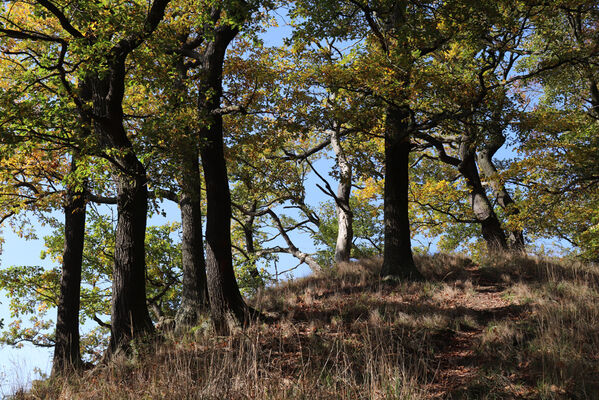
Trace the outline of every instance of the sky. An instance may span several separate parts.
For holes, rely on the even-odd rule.
[[[35,377],[34,369],[38,368],[43,371],[48,371],[50,367],[50,350],[38,348],[31,345],[26,345],[21,349],[17,349],[7,346],[0,346],[0,396],[6,395],[13,392],[17,388],[27,384]],[[3,227],[2,232],[4,242],[0,262],[0,268],[5,268],[15,265],[40,265],[46,267],[52,266],[49,260],[41,260],[40,254],[43,249],[43,239],[27,241],[18,237],[9,228]],[[6,298],[6,294],[0,291],[0,319],[4,319],[5,327],[11,319]],[[50,233],[47,228],[38,226],[37,232],[40,238]]]

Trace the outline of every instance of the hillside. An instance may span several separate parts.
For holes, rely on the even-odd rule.
[[[138,348],[134,359],[119,359],[64,381],[37,381],[29,393],[19,393],[16,398],[105,399],[504,399],[512,398],[549,399],[599,399],[599,271],[596,266],[572,262],[516,257],[498,257],[475,264],[466,259],[445,255],[418,257],[417,263],[428,279],[413,283],[382,281],[377,277],[378,262],[373,260],[341,265],[334,271],[285,283],[258,293],[251,304],[273,318],[269,323],[258,323],[229,337],[213,337],[208,321],[185,334],[167,333],[164,342]]]

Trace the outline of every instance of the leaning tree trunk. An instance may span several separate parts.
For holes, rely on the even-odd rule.
[[[478,153],[477,158],[478,164],[484,176],[489,182],[499,205],[505,212],[508,217],[514,217],[521,212],[507,190],[504,183],[500,180],[498,172],[492,159],[497,150],[502,146],[505,141],[504,135],[500,132],[494,134],[491,141],[485,144],[484,148]],[[524,251],[525,247],[525,239],[522,229],[513,229],[508,232],[508,244],[513,250],[520,251]]]
[[[201,192],[201,178],[199,166],[199,157],[198,150],[193,145],[188,149],[183,149],[182,160],[182,170],[180,181],[181,191],[179,199],[179,204],[181,212],[182,234],[182,240],[181,244],[183,273],[182,284],[181,304],[177,312],[176,319],[178,325],[194,325],[199,319],[202,313],[208,309],[208,298],[206,278],[206,269],[202,231]]]
[[[237,33],[237,29],[225,24],[215,31],[215,36],[204,52],[202,85],[199,96],[198,107],[200,118],[204,123],[200,130],[201,148],[201,156],[206,186],[207,205],[206,224],[206,261],[207,279],[211,313],[216,332],[220,335],[227,335],[235,325],[246,324],[249,318],[249,310],[240,293],[234,273],[231,246],[231,202],[224,149],[222,116],[219,112],[222,93],[222,76],[224,59],[227,47]]]
[[[310,268],[313,272],[317,272],[322,271],[322,267],[318,263],[311,255],[303,252],[298,248],[295,245],[291,239],[288,234],[288,229],[285,228],[277,214],[272,210],[269,209],[267,212],[273,220],[281,236],[287,244],[287,248],[276,247],[266,252],[282,252],[290,254],[297,258],[301,263],[306,263]]]
[[[490,202],[482,185],[475,160],[475,149],[473,143],[467,135],[464,135],[460,144],[460,157],[461,161],[457,168],[465,179],[470,190],[470,197],[471,207],[477,220],[481,226],[481,232],[490,252],[504,251],[508,249],[506,238],[500,222]]]
[[[409,114],[406,110],[390,107],[387,111],[387,116],[385,138],[385,173],[384,196],[384,257],[381,275],[412,279],[420,279],[421,275],[414,263],[411,247],[410,226],[408,211],[410,137],[408,131],[408,122]]]
[[[335,250],[335,262],[349,262],[350,256],[353,240],[353,214],[351,210],[350,201],[352,178],[352,168],[348,161],[339,139],[339,132],[335,128],[331,133],[331,143],[335,153],[340,176],[336,201],[336,210],[338,222],[338,231]]]
[[[64,247],[62,263],[62,272],[60,286],[60,295],[58,303],[54,353],[53,358],[52,375],[60,374],[67,371],[77,369],[81,365],[79,325],[80,295],[81,277],[85,230],[86,205],[83,191],[76,191],[68,189],[66,195],[66,203],[64,207],[65,218],[64,233]],[[71,165],[74,169],[75,160]]]

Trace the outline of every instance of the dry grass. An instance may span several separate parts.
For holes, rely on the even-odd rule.
[[[140,349],[133,359],[119,358],[109,364],[67,379],[37,382],[29,392],[20,394],[17,398],[82,399],[424,399],[438,398],[471,399],[541,398],[550,399],[599,399],[599,271],[596,265],[504,255],[485,260],[478,267],[468,259],[446,255],[417,258],[417,263],[428,281],[394,283],[379,281],[379,259],[342,264],[325,273],[285,283],[258,293],[252,301],[253,306],[263,310],[275,319],[276,323],[256,324],[230,337],[214,337],[208,323],[181,335],[169,334],[164,342]]]
[[[481,270],[486,279],[497,279],[505,285],[504,296],[515,304],[529,305],[529,313],[521,318],[504,320],[487,330],[482,337],[481,353],[495,360],[499,366],[497,374],[505,376],[508,370],[517,372],[524,382],[535,387],[535,397],[551,399],[558,398],[599,399],[599,269],[597,265],[580,263],[574,261],[506,256],[489,262]]]

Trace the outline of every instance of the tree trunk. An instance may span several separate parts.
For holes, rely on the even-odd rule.
[[[53,376],[70,370],[79,368],[81,364],[80,349],[79,321],[81,277],[85,230],[86,205],[83,191],[75,191],[68,189],[66,196],[66,203],[64,207],[65,218],[64,245],[60,291],[60,295],[57,310],[57,316],[55,342],[52,371]]]
[[[147,180],[145,167],[137,158],[123,125],[123,113],[121,100],[112,97],[115,77],[90,79],[92,91],[94,111],[94,127],[102,149],[115,152],[113,177],[117,184],[117,211],[118,215],[115,239],[115,258],[113,271],[111,317],[111,335],[109,351],[114,352],[121,347],[126,348],[129,341],[137,337],[142,337],[155,331],[150,318],[146,302],[146,290],[145,237],[148,200]],[[113,68],[112,74],[125,74],[124,59]]]
[[[201,201],[201,178],[199,166],[199,157],[198,150],[192,145],[191,149],[183,149],[182,160],[182,172],[180,180],[181,191],[179,202],[181,212],[182,230],[182,240],[181,244],[183,273],[182,286],[181,304],[177,312],[176,320],[178,325],[192,325],[196,324],[202,313],[207,310],[208,299],[202,228]]]
[[[108,354],[122,347],[126,350],[131,339],[144,336],[155,331],[147,308],[145,284],[146,273],[145,254],[145,238],[148,194],[146,170],[143,164],[138,159],[124,126],[123,100],[125,95],[127,74],[126,62],[129,54],[137,48],[152,35],[162,20],[170,0],[155,0],[150,3],[141,31],[120,36],[111,47],[103,50],[98,56],[104,61],[100,70],[87,65],[85,84],[91,96],[93,109],[88,111],[86,103],[76,102],[78,108],[92,120],[98,145],[104,156],[111,161],[114,169],[113,176],[117,186],[117,204],[118,218],[115,239],[115,260],[113,272],[111,315],[111,336]],[[91,50],[96,40],[93,34],[84,42]]]
[[[390,107],[387,112],[385,139],[385,174],[384,197],[384,257],[381,275],[412,279],[420,279],[421,275],[414,263],[411,247],[410,226],[408,213],[409,169],[410,138],[408,131],[408,122],[409,114],[406,110]]]
[[[511,197],[504,184],[498,177],[498,172],[494,164],[492,159],[497,150],[502,146],[505,141],[503,134],[493,136],[497,139],[496,140],[486,144],[484,148],[478,154],[477,160],[483,175],[489,182],[499,205],[505,212],[508,218],[518,215],[520,211]],[[520,251],[524,251],[525,247],[525,238],[522,230],[517,229],[508,231],[508,244],[513,250]]]
[[[339,181],[336,202],[336,210],[338,222],[338,232],[335,250],[335,262],[349,262],[350,256],[353,240],[353,214],[351,210],[350,201],[352,178],[352,169],[347,159],[344,151],[340,143],[338,130],[334,129],[331,134],[331,144],[336,155],[337,165],[339,169]]]
[[[256,279],[260,279],[260,274],[257,267],[255,258],[256,252],[254,242],[254,226],[255,217],[253,213],[255,213],[257,208],[257,201],[253,201],[252,205],[250,209],[251,214],[248,214],[245,218],[242,228],[244,232],[244,237],[246,245],[247,254],[250,258],[251,263],[249,272],[251,277]]]
[[[145,235],[148,201],[147,184],[144,167],[130,152],[128,168],[137,170],[134,177],[118,175],[117,205],[118,215],[115,240],[115,263],[113,272],[111,321],[111,348],[114,352],[119,347],[126,346],[128,342],[135,338],[145,336],[154,332],[154,328],[147,308],[146,295]]]
[[[229,335],[232,325],[239,323],[246,324],[248,316],[248,310],[241,296],[234,274],[232,259],[230,229],[231,207],[229,187],[223,148],[222,125],[222,120],[220,116],[216,116],[209,128],[202,130],[204,140],[201,152],[206,184],[207,202],[206,241],[207,245],[206,254],[206,262],[208,289],[210,301],[211,314],[217,333],[221,335]]]
[[[240,293],[234,273],[231,246],[231,203],[224,149],[222,116],[219,112],[222,93],[222,73],[226,49],[237,33],[237,29],[225,25],[216,31],[213,40],[207,47],[204,54],[202,85],[199,96],[198,107],[200,118],[204,123],[200,130],[201,148],[201,157],[206,185],[207,201],[206,242],[206,261],[207,279],[211,313],[216,332],[220,335],[227,335],[235,325],[245,325],[249,318],[249,310]]]
[[[470,196],[471,206],[474,213],[475,217],[480,224],[483,237],[486,242],[489,252],[494,252],[507,250],[507,243],[505,235],[498,218],[490,202],[482,185],[475,160],[475,149],[469,136],[464,135],[460,144],[460,157],[461,161],[458,167],[459,172],[465,177],[467,184],[470,189]]]

